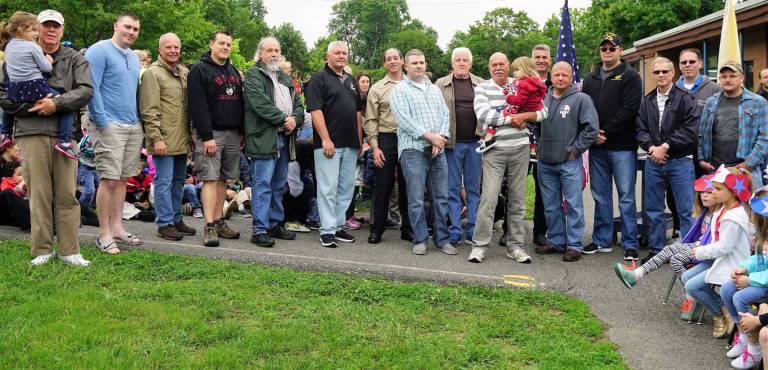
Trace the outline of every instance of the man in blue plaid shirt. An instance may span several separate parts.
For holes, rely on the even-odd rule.
[[[448,211],[447,190],[447,179],[448,169],[444,149],[449,136],[449,113],[441,93],[425,76],[427,66],[423,52],[417,49],[412,49],[405,54],[405,63],[407,77],[393,89],[390,98],[390,105],[398,126],[398,154],[405,178],[410,222],[414,235],[413,254],[426,255],[429,235],[425,216],[424,189],[428,184],[432,210],[434,215],[433,230],[433,239],[437,247],[447,254],[455,255],[458,251],[450,243],[446,217]]]
[[[755,189],[763,185],[762,176],[768,156],[768,104],[765,99],[743,87],[744,76],[741,64],[737,62],[726,62],[720,69],[718,78],[723,90],[707,99],[702,114],[698,137],[698,151],[699,165],[705,172],[713,172],[721,165],[728,167],[734,166],[750,172]]]

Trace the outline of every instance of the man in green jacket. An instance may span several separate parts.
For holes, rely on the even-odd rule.
[[[295,142],[298,123],[304,120],[304,109],[290,77],[283,73],[279,67],[279,59],[281,52],[279,41],[271,36],[260,40],[256,56],[257,64],[247,71],[244,88],[245,102],[245,155],[251,160],[252,186],[252,195],[251,204],[253,225],[251,242],[261,247],[274,247],[274,238],[290,240],[295,238],[295,234],[285,229],[283,224],[284,216],[282,197],[287,181],[288,162],[295,159]]]
[[[185,235],[194,235],[196,230],[184,224],[181,213],[183,189],[185,183],[189,133],[187,122],[187,77],[188,69],[179,62],[181,51],[181,43],[179,37],[171,32],[159,37],[159,60],[154,63],[143,73],[140,86],[139,105],[142,120],[144,124],[147,152],[152,155],[156,171],[154,181],[156,220],[158,227],[158,236],[168,240],[180,240]]]

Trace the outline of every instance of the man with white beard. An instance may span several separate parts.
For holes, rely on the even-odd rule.
[[[261,247],[274,247],[274,238],[286,240],[294,239],[296,234],[284,228],[284,209],[282,203],[282,197],[287,181],[288,166],[289,160],[295,160],[295,146],[297,122],[304,122],[304,109],[290,77],[279,68],[279,60],[281,52],[279,41],[271,36],[261,40],[254,58],[258,63],[247,71],[244,88],[245,106],[245,142],[244,153],[251,160],[252,188],[251,208],[253,221],[251,242]]]

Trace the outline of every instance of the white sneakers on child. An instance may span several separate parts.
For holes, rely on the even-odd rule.
[[[751,345],[748,344],[747,336],[740,333],[734,337],[733,345],[731,349],[727,352],[726,356],[731,359],[731,366],[737,369],[751,369],[762,360],[762,352],[760,346],[755,344]]]
[[[41,255],[36,257],[29,262],[33,266],[39,266],[47,263],[52,258],[55,256],[55,253],[51,253],[49,254]]]
[[[495,146],[497,143],[497,139],[493,138],[488,141],[483,140],[483,139],[479,140],[479,144],[480,144],[476,150],[474,150],[478,153],[483,153]]]

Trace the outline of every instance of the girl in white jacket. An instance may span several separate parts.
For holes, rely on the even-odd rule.
[[[720,295],[713,290],[714,285],[721,286],[730,280],[731,272],[739,262],[748,258],[750,254],[750,242],[754,235],[754,227],[750,222],[748,201],[751,195],[752,184],[750,175],[734,168],[727,169],[721,166],[712,179],[714,188],[713,195],[718,203],[722,203],[723,207],[713,214],[713,225],[710,229],[712,243],[691,249],[692,256],[702,262],[694,268],[684,273],[682,279],[685,283],[686,292],[692,296],[712,313],[714,325],[713,336],[719,338],[729,335],[733,327],[732,322],[725,311]]]

